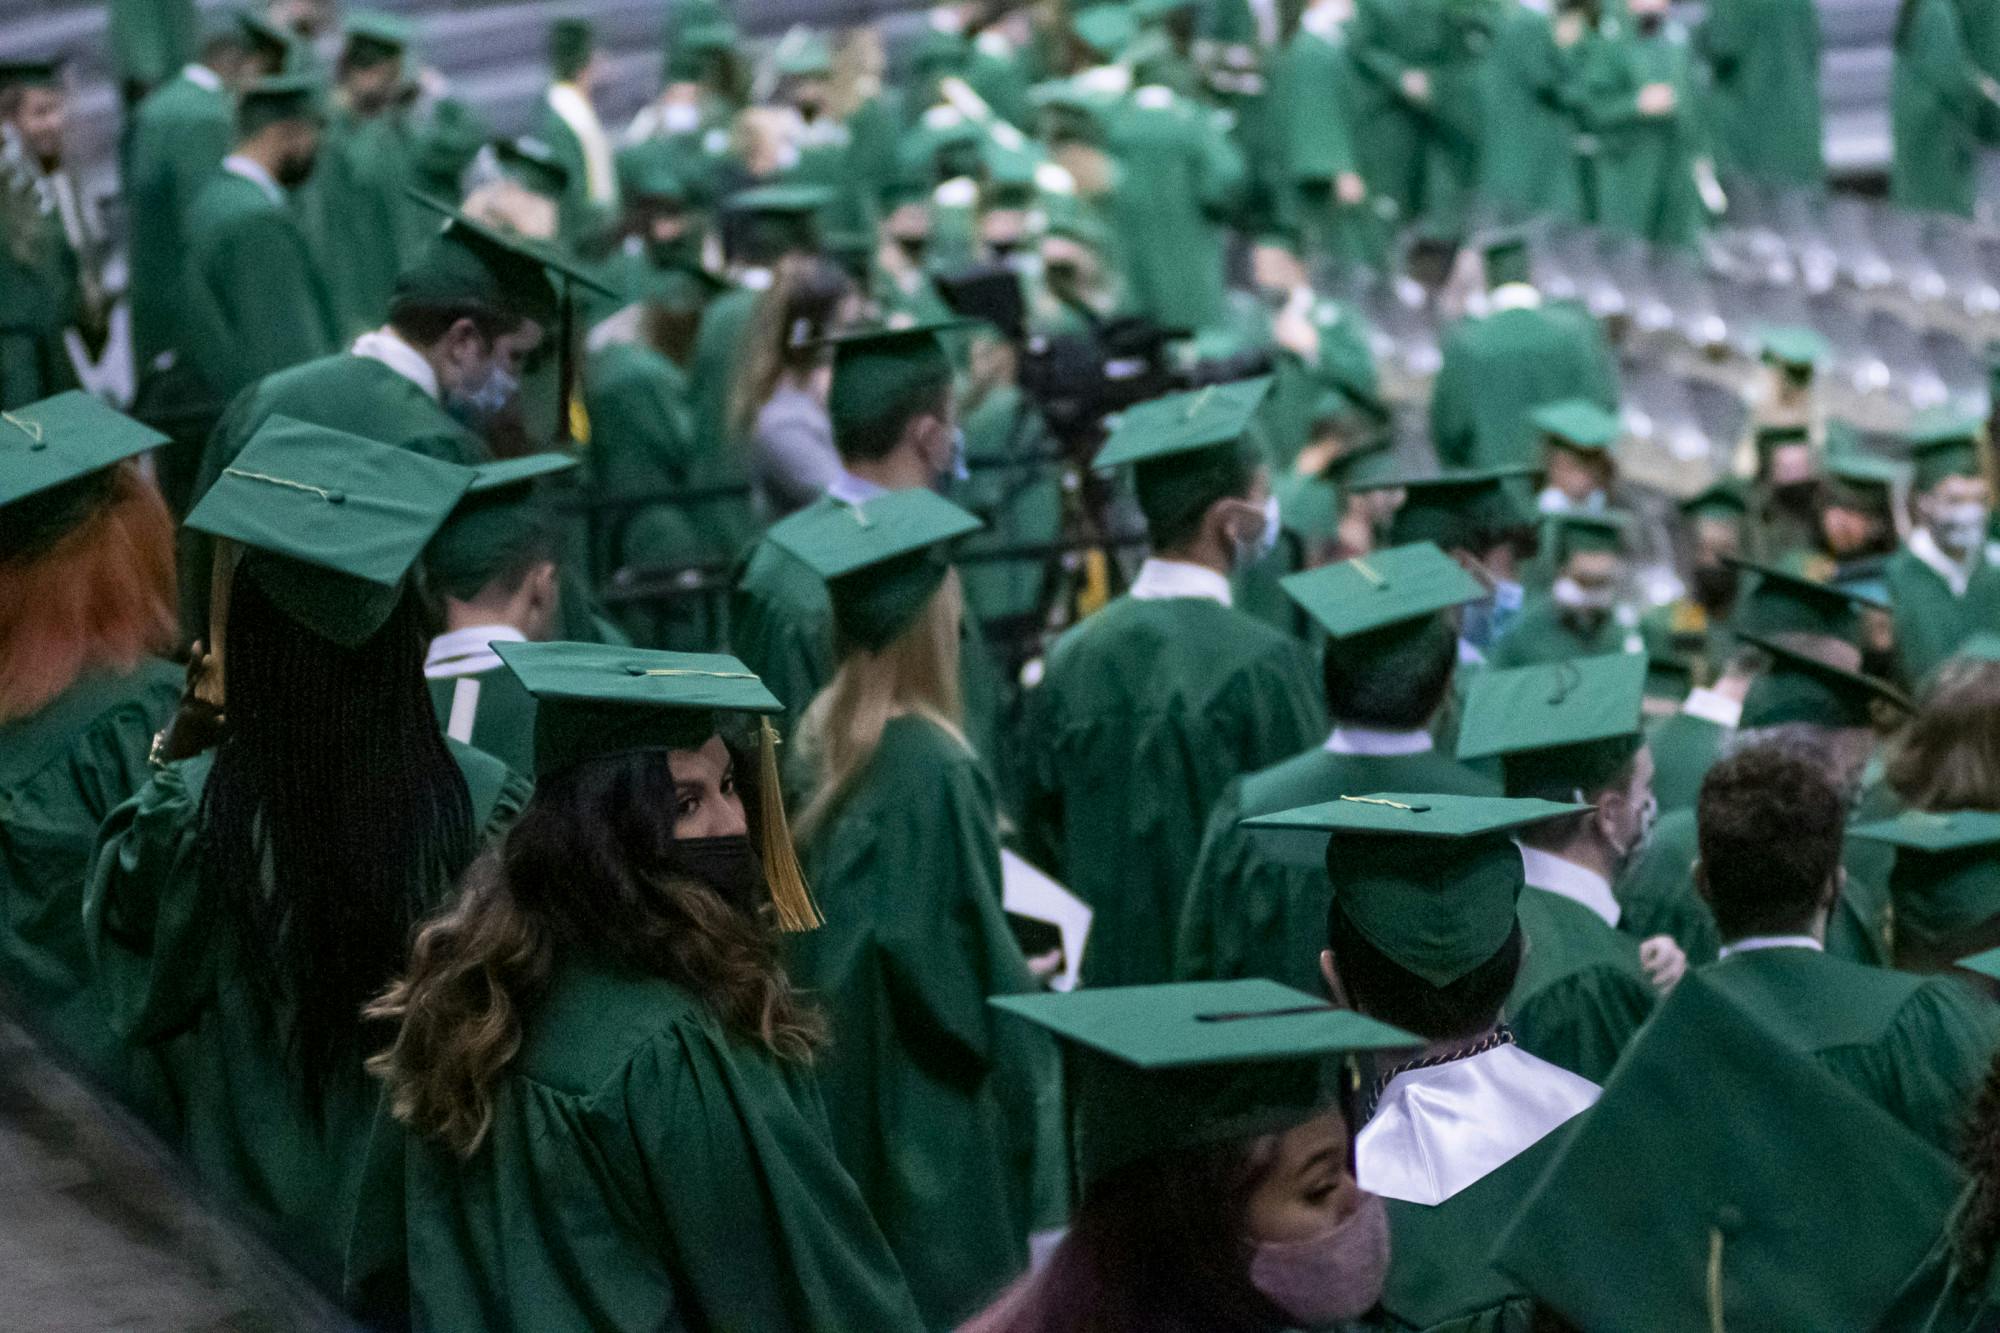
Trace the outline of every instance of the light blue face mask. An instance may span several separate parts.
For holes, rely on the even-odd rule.
[[[462,386],[448,395],[447,407],[461,420],[475,426],[490,421],[502,413],[518,398],[521,388],[521,380],[496,361],[482,381],[470,386]]]
[[[1276,494],[1266,496],[1261,507],[1264,522],[1255,539],[1236,539],[1234,546],[1234,569],[1241,571],[1257,564],[1270,555],[1275,549],[1281,529],[1279,501]]]
[[[971,476],[967,456],[967,439],[962,427],[954,426],[953,431],[950,468],[952,480],[962,482],[968,480]]]

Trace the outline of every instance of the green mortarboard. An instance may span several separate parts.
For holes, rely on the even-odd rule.
[[[400,56],[416,41],[416,27],[412,22],[399,16],[378,11],[364,10],[349,13],[342,26],[346,36],[348,58],[376,64]]]
[[[915,75],[934,74],[942,70],[959,68],[971,55],[971,46],[962,35],[927,24],[915,40],[909,56],[910,71]]]
[[[1886,885],[1896,911],[1899,953],[1948,957],[1976,941],[1988,941],[1996,885],[2000,885],[2000,813],[1980,810],[1933,811],[1905,810],[1895,817],[1850,829],[1850,834],[1861,841],[1894,847],[1894,860]]]
[[[827,582],[839,639],[868,651],[880,651],[896,639],[918,616],[944,580],[949,567],[944,545],[983,526],[976,517],[925,488],[886,493],[858,505],[814,505],[773,525],[768,534],[773,544],[800,560]]]
[[[1627,1049],[1597,1103],[1580,1118],[1497,1243],[1495,1262],[1571,1327],[1595,1330],[1709,1329],[1814,1330],[1873,1328],[1941,1234],[1961,1183],[1949,1160],[1872,1102],[1779,1038],[1698,971],[1688,974]]]
[[[1619,416],[1586,399],[1572,398],[1542,405],[1531,412],[1530,421],[1538,433],[1574,450],[1614,452],[1622,430]]]
[[[1132,0],[1129,9],[1134,19],[1141,23],[1155,22],[1195,6],[1198,0]]]
[[[1958,960],[1956,966],[1995,980],[2000,980],[2000,948],[1993,948]]]
[[[1832,503],[1866,512],[1890,512],[1898,496],[1906,493],[1911,479],[1911,469],[1908,464],[1867,454],[1849,452],[1829,455],[1824,466],[1830,482],[1830,499]]]
[[[2000,812],[1969,810],[1942,812],[1906,810],[1894,817],[1865,824],[1850,830],[1852,836],[1927,855],[1944,855],[1991,848],[2000,844]]]
[[[1071,16],[1070,28],[1075,38],[1106,63],[1114,59],[1137,37],[1138,23],[1123,4],[1110,3],[1093,6]]]
[[[1879,700],[1907,713],[1913,710],[1909,701],[1890,685],[1872,677],[1839,668],[1754,634],[1739,634],[1740,639],[1768,653],[1773,665],[1754,681],[1745,699],[1738,729],[1749,730],[1802,722],[1845,729],[1872,726],[1872,703]]]
[[[1791,369],[1812,370],[1832,359],[1832,348],[1825,338],[1812,329],[1794,326],[1782,326],[1764,329],[1759,336],[1760,354],[1765,360]]]
[[[464,601],[473,597],[493,579],[507,572],[523,554],[531,553],[552,533],[553,517],[546,502],[537,495],[538,481],[576,468],[577,458],[562,452],[544,452],[474,466],[472,484],[428,546],[424,562],[434,585],[447,595]]]
[[[732,194],[725,202],[725,208],[733,213],[777,217],[789,217],[816,213],[834,202],[834,193],[825,186],[793,183],[778,183],[748,188]]]
[[[786,77],[822,77],[830,73],[833,59],[830,45],[824,34],[796,25],[782,36],[772,53],[773,68],[778,75]]]
[[[405,189],[406,197],[446,219],[441,234],[418,261],[398,276],[393,299],[445,304],[469,300],[553,326],[561,309],[549,277],[554,274],[606,296],[617,297],[617,293],[551,246],[496,229],[414,189]]]
[[[1532,278],[1532,256],[1527,232],[1522,229],[1507,229],[1486,234],[1478,243],[1483,262],[1485,281],[1489,290],[1505,285],[1530,283]]]
[[[1489,594],[1480,582],[1432,543],[1424,542],[1385,549],[1283,578],[1280,584],[1287,595],[1338,641],[1398,625],[1428,621],[1435,613],[1485,598]]]
[[[65,64],[60,59],[43,59],[20,59],[0,61],[0,91],[16,88],[29,87],[55,88],[60,85]]]
[[[832,375],[827,408],[836,446],[842,446],[869,422],[879,422],[884,412],[909,402],[913,393],[933,387],[947,392],[952,379],[952,363],[942,334],[973,326],[974,321],[951,318],[924,321],[901,328],[860,330],[844,333],[826,340],[832,351]]]
[[[1679,502],[1678,507],[1681,513],[1691,519],[1742,520],[1748,513],[1749,501],[1741,485],[1733,478],[1726,477],[1717,480],[1694,495]]]
[[[258,430],[186,518],[186,527],[244,545],[243,568],[287,615],[323,637],[348,647],[358,646],[382,627],[402,596],[405,576],[473,480],[473,471],[349,434],[274,415]]]
[[[548,52],[551,69],[558,81],[571,79],[586,66],[594,48],[595,42],[593,26],[587,19],[571,17],[554,20],[549,30]]]
[[[466,103],[457,97],[445,97],[434,104],[428,129],[419,136],[415,162],[417,178],[433,189],[455,194],[461,177],[491,137],[490,126]]]
[[[257,53],[276,58],[280,69],[289,58],[294,45],[290,35],[251,8],[243,7],[233,11],[232,18],[248,46]]]
[[[1861,607],[1887,609],[1885,605],[1852,588],[1817,581],[1772,566],[1731,558],[1728,562],[1740,571],[1756,578],[1740,597],[1731,622],[1737,632],[1763,637],[1794,633],[1830,636],[1858,643]]]
[[[510,177],[528,189],[547,197],[558,198],[567,190],[570,177],[569,168],[556,154],[552,147],[539,138],[524,135],[497,140],[493,146],[496,158]]]
[[[1390,520],[1388,539],[1397,545],[1428,539],[1444,550],[1482,550],[1495,535],[1529,527],[1536,519],[1520,493],[1530,469],[1517,467],[1451,471],[1423,477],[1388,473],[1350,482],[1347,489],[1357,492],[1402,488],[1405,499]]]
[[[1108,229],[1097,219],[1081,209],[1061,210],[1052,215],[1045,230],[1045,236],[1062,236],[1100,253],[1108,249],[1111,243]]]
[[[1421,1047],[1420,1038],[1273,981],[1246,979],[1087,989],[1066,993],[993,997],[989,1004],[1053,1032],[1066,1055],[1067,1085],[1074,1112],[1076,1160],[1086,1190],[1108,1175],[1156,1155],[1211,1144],[1239,1141],[1290,1128],[1339,1103],[1343,1057],[1347,1054]]]
[[[121,461],[168,442],[166,436],[119,413],[84,391],[72,390],[0,413],[0,507],[5,507],[115,465]]]
[[[720,731],[722,714],[770,715],[784,711],[780,702],[738,659],[727,655],[681,653],[605,645],[562,642],[535,643],[501,642],[492,647],[536,701],[535,766],[538,777],[559,772],[585,760],[644,750],[696,749]]]
[[[254,82],[242,90],[238,101],[237,128],[239,135],[250,136],[266,127],[283,121],[304,119],[324,121],[323,85],[317,76],[309,73],[271,74]]]
[[[1645,696],[1649,699],[1664,699],[1679,703],[1687,697],[1694,684],[1694,666],[1687,658],[1671,653],[1647,653]]]
[[[1099,471],[1127,464],[1134,466],[1134,487],[1139,505],[1155,535],[1175,531],[1220,498],[1236,489],[1246,472],[1247,460],[1256,454],[1257,413],[1272,386],[1271,376],[1174,393],[1125,409],[1091,465]]]
[[[1760,462],[1767,463],[1774,449],[1788,445],[1811,445],[1811,435],[1809,427],[1802,423],[1788,423],[1758,426],[1754,431],[1753,444]]]
[[[1549,523],[1553,531],[1553,555],[1558,563],[1579,552],[1607,552],[1622,554],[1625,550],[1631,523],[1630,517],[1620,511],[1608,511],[1601,513],[1568,512],[1549,515]]]
[[[1931,409],[1917,415],[1905,435],[1910,445],[1914,488],[1920,492],[1928,491],[1948,478],[1956,476],[1980,476],[1979,435],[1982,423],[1978,418],[1941,409]]]
[[[1502,757],[1507,793],[1524,796],[1551,792],[1595,794],[1621,773],[1643,743],[1643,711],[1648,673],[1648,658],[1638,653],[1619,653],[1503,670],[1483,671],[1474,676],[1466,698],[1457,750],[1460,761]]]
[[[1396,963],[1437,987],[1449,985],[1498,953],[1515,928],[1517,898],[1525,883],[1521,852],[1508,836],[1515,829],[1588,810],[1585,805],[1492,797],[1400,793],[1346,794],[1337,800],[1244,820],[1243,827],[1254,830],[1303,830],[1331,834],[1326,854],[1335,903],[1366,939]]]
[[[616,165],[622,191],[628,198],[655,200],[688,200],[689,192],[687,182],[679,167],[677,153],[671,144],[660,138],[650,138],[620,151],[617,156]]]

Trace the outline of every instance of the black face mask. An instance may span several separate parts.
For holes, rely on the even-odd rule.
[[[1739,582],[1738,572],[1727,564],[1697,565],[1691,572],[1690,581],[1692,597],[1700,606],[1709,611],[1717,611],[1728,607],[1736,598]]]
[[[1665,14],[1649,13],[1637,17],[1636,24],[1637,29],[1641,35],[1650,37],[1657,34],[1664,27]]]
[[[927,253],[928,241],[926,237],[913,237],[896,237],[896,245],[905,258],[914,263],[921,263]]]
[[[1818,517],[1820,489],[1817,480],[1808,480],[1773,486],[1770,492],[1770,498],[1773,509],[1797,521],[1814,524]]]
[[[1558,619],[1573,632],[1584,638],[1592,638],[1602,631],[1611,614],[1609,610],[1574,608],[1563,608],[1558,611]]]
[[[666,861],[669,870],[705,884],[738,909],[754,915],[767,895],[761,861],[746,835],[704,838],[677,838],[668,849]]]

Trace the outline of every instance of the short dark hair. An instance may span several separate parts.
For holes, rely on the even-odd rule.
[[[912,381],[899,392],[885,393],[879,401],[867,404],[864,410],[845,409],[836,417],[833,429],[835,447],[844,461],[875,462],[887,457],[898,444],[908,423],[924,413],[942,416],[950,410],[951,374],[948,364],[941,367],[937,377]]]
[[[1323,658],[1322,677],[1329,716],[1336,721],[1394,730],[1411,730],[1425,726],[1441,704],[1450,685],[1458,654],[1457,632],[1449,613],[1439,612],[1418,625],[1400,624],[1328,643]]]
[[[1252,449],[1241,445],[1234,448],[1214,448],[1197,451],[1198,457],[1184,455],[1143,462],[1134,470],[1134,495],[1147,524],[1151,549],[1156,553],[1175,550],[1192,540],[1200,531],[1205,516],[1218,500],[1246,498],[1255,480],[1261,457]]]
[[[1401,966],[1369,941],[1341,908],[1337,896],[1328,914],[1327,935],[1336,970],[1350,1002],[1369,1016],[1416,1034],[1431,1042],[1458,1040],[1478,1035],[1496,1022],[1517,977],[1525,945],[1518,922],[1502,945],[1492,956],[1449,984],[1438,986]]]
[[[1698,844],[1707,898],[1724,941],[1756,934],[1793,933],[1807,926],[1841,860],[1845,821],[1845,802],[1812,753],[1795,745],[1766,743],[1747,746],[1717,763],[1702,782],[1697,805]]]
[[[491,340],[514,332],[526,321],[519,313],[498,310],[483,303],[471,301],[436,302],[421,300],[396,300],[390,307],[387,319],[389,326],[413,346],[428,347],[442,337],[461,319],[470,319],[483,337]]]

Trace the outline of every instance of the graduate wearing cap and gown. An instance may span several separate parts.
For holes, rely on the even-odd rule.
[[[128,107],[135,105],[149,92],[166,83],[194,57],[200,34],[200,18],[196,0],[110,0],[107,23],[113,70]]]
[[[1961,5],[1952,0],[1900,0],[1893,35],[1894,59],[1890,93],[1891,150],[1889,198],[1900,208],[1972,218],[1976,196],[1978,139],[1982,119],[1992,114],[2000,93],[1993,76],[1981,69],[1968,45]]]
[[[1252,829],[1329,835],[1323,855],[1333,894],[1326,966],[1335,993],[1361,1013],[1406,1027],[1428,1041],[1423,1057],[1399,1065],[1378,1060],[1370,1116],[1355,1140],[1356,1179],[1387,1202],[1391,1270],[1379,1309],[1364,1327],[1466,1333],[1526,1333],[1535,1312],[1524,1291],[1485,1258],[1527,1190],[1598,1095],[1598,1085],[1524,1051],[1499,1016],[1505,987],[1521,956],[1523,864],[1511,832],[1584,812],[1585,806],[1499,797],[1390,792],[1356,795],[1251,820]]]
[[[816,507],[772,529],[771,540],[827,582],[838,649],[838,671],[794,729],[794,784],[802,862],[818,890],[826,923],[795,941],[791,955],[797,980],[825,1006],[839,1041],[817,1063],[836,1149],[888,1239],[928,1327],[956,1327],[1026,1266],[1028,1233],[1059,1222],[1065,1213],[1052,1051],[987,1010],[987,999],[1037,989],[1002,909],[998,810],[992,782],[949,707],[961,598],[941,545],[976,529],[978,520],[925,488],[888,493],[854,507]],[[1057,1183],[1043,1188],[1036,1173],[1050,1171]]]
[[[1547,301],[1533,285],[1526,239],[1509,233],[1486,242],[1484,252],[1489,311],[1457,321],[1444,335],[1441,366],[1432,390],[1429,413],[1431,437],[1444,467],[1473,469],[1538,465],[1537,436],[1527,414],[1542,404],[1566,398],[1584,398],[1611,412],[1618,407],[1618,375],[1604,333],[1587,311],[1574,303]]]
[[[1708,65],[1711,79],[1705,104],[1712,124],[1718,171],[1782,187],[1822,189],[1825,179],[1819,58],[1821,41],[1818,7],[1810,0],[1725,0],[1709,9],[1695,36],[1695,46]]]
[[[775,782],[775,754],[760,724],[779,704],[735,658],[554,642],[498,645],[518,687],[535,700],[538,791],[565,795],[528,811],[539,834],[505,844],[506,899],[494,891],[457,911],[468,930],[437,940],[389,1003],[402,1035],[380,1067],[406,1123],[379,1122],[370,1160],[398,1189],[402,1226],[385,1236],[357,1235],[354,1253],[400,1266],[417,1328],[876,1329],[912,1333],[922,1325],[888,1248],[829,1141],[805,1002],[791,993],[751,1013],[706,972],[726,946],[757,983],[785,988],[781,932],[811,931],[820,921],[794,858],[780,803],[763,799]],[[489,1117],[476,1131],[442,1120],[424,1051],[472,1023],[506,1023],[518,1042],[479,1075]],[[473,1016],[449,988],[451,967],[481,964],[488,944],[472,923],[530,934],[542,942],[548,967],[534,976],[496,968],[493,1010]],[[697,963],[657,942],[698,907],[717,914]],[[660,873],[680,882],[636,906],[602,901]],[[550,867],[552,840],[600,849],[599,864]],[[662,821],[646,800],[664,800],[671,837],[642,833]],[[605,939],[603,922],[650,939]],[[709,769],[703,753],[725,748],[732,761]]]
[[[1576,161],[1577,114],[1572,102],[1574,73],[1584,44],[1583,19],[1573,12],[1551,13],[1536,5],[1509,2],[1496,23],[1482,78],[1482,111],[1489,126],[1506,126],[1506,131],[1485,136],[1479,158],[1479,196],[1504,223],[1539,218],[1574,225],[1583,219],[1582,177]]]
[[[538,138],[549,145],[568,171],[567,187],[560,202],[559,236],[572,249],[593,238],[594,233],[617,213],[620,195],[612,141],[600,121],[593,99],[594,86],[604,73],[591,23],[583,18],[557,18],[550,28],[548,51],[551,77],[535,132]]]
[[[182,1109],[174,1144],[209,1188],[246,1216],[321,1288],[338,1291],[350,1234],[383,1225],[395,1196],[365,1169],[363,1151],[381,1100],[361,1061],[372,1049],[312,1026],[314,1013],[342,988],[365,987],[354,1011],[404,965],[400,932],[391,957],[367,952],[366,933],[407,914],[406,929],[444,899],[482,841],[513,820],[528,796],[526,781],[480,751],[396,729],[396,751],[382,737],[411,692],[428,721],[421,671],[421,610],[408,572],[472,478],[470,471],[367,440],[280,417],[270,420],[185,521],[240,550],[228,603],[217,607],[197,696],[228,719],[218,746],[168,761],[102,827],[82,909],[96,992],[114,1028],[133,1048],[158,1052]],[[370,828],[323,825],[324,797],[304,816],[297,791],[260,790],[248,806],[231,802],[285,737],[312,733],[359,731],[380,754],[326,746],[326,767],[295,781],[345,784],[335,808]],[[360,905],[335,908],[325,879],[305,887],[268,877],[333,856],[364,834],[404,851],[400,871],[391,863],[351,889]],[[372,701],[289,696],[280,661],[303,652],[338,680],[374,676]],[[307,941],[272,923],[250,935],[244,891],[284,900],[292,930],[342,911],[342,927]],[[232,883],[223,847],[242,844],[257,884]],[[318,952],[330,973],[271,975],[307,950]],[[372,868],[341,866],[320,876],[365,877]],[[369,811],[396,792],[415,805]],[[392,838],[373,824],[383,818],[406,822]],[[400,660],[408,663],[408,683],[387,681]],[[359,705],[375,710],[365,721],[340,712]],[[276,935],[269,958],[248,953]],[[371,762],[398,767],[362,776]]]
[[[1122,188],[1112,194],[1110,220],[1118,237],[1120,262],[1130,307],[1167,327],[1200,331],[1224,323],[1227,312],[1224,238],[1220,223],[1239,202],[1246,183],[1246,167],[1241,153],[1210,109],[1158,83],[1138,87],[1109,128],[1108,148],[1128,181],[1145,181],[1145,189]]]
[[[1498,785],[1436,750],[1427,716],[1387,719],[1367,713],[1385,697],[1402,701],[1407,678],[1434,679],[1427,715],[1447,696],[1457,652],[1454,610],[1487,595],[1480,583],[1429,542],[1386,549],[1285,578],[1284,590],[1328,636],[1328,709],[1335,726],[1321,746],[1230,782],[1210,812],[1180,921],[1174,973],[1181,980],[1263,976],[1305,989],[1318,985],[1317,954],[1324,937],[1328,890],[1320,847],[1309,840],[1301,856],[1275,838],[1255,836],[1241,824],[1248,818],[1376,790],[1418,790],[1471,795],[1497,794]]]
[[[1704,177],[1712,184],[1708,123],[1688,32],[1667,14],[1667,0],[1650,0],[1644,10],[1613,18],[1582,46],[1573,94],[1582,127],[1591,140],[1592,197],[1587,201],[1590,220],[1609,230],[1665,247],[1694,247],[1708,224],[1709,196]],[[1653,106],[1652,89],[1671,89],[1672,99]]]
[[[1938,812],[1907,809],[1893,818],[1864,824],[1853,831],[1853,837],[1895,850],[1887,887],[1894,912],[1896,966],[1921,971],[1941,970],[1966,952],[1991,948],[2000,936],[2000,813],[1967,810]]]
[[[1643,615],[1640,626],[1650,654],[1683,662],[1696,689],[1712,685],[1723,675],[1731,652],[1725,625],[1738,597],[1738,575],[1728,560],[1746,553],[1748,499],[1743,488],[1732,478],[1722,478],[1675,505],[1686,524],[1691,541],[1689,586],[1682,596]]]
[[[149,745],[176,708],[183,673],[157,655],[174,643],[170,520],[157,492],[139,475],[137,457],[166,439],[78,390],[15,409],[0,421],[0,584],[8,608],[0,653],[8,662],[6,693],[0,697],[0,979],[17,1017],[149,1121],[162,1118],[159,1078],[111,1030],[93,992],[81,920],[81,898],[98,824],[147,780]]]
[[[1977,420],[1968,418],[1939,417],[1922,420],[1912,432],[1914,471],[1912,489],[1917,501],[1919,524],[1885,566],[1884,575],[1893,614],[1897,662],[1904,683],[1914,686],[1924,680],[1956,647],[1977,630],[2000,626],[2000,543],[1990,538],[1991,484],[1983,481]]]
[[[1338,0],[1322,0],[1306,7],[1293,34],[1272,68],[1270,92],[1273,150],[1278,166],[1279,216],[1295,225],[1311,255],[1326,257],[1342,268],[1383,266],[1389,237],[1362,175],[1362,153],[1357,143],[1359,76],[1347,49],[1346,26]]]
[[[1610,504],[1617,477],[1616,459],[1623,428],[1619,416],[1584,398],[1567,398],[1535,407],[1528,418],[1540,441],[1540,465],[1545,483],[1536,500],[1543,513],[1599,513]]]
[[[1521,612],[1486,655],[1489,667],[1506,668],[1622,652],[1643,653],[1636,612],[1620,599],[1624,565],[1622,555],[1631,520],[1619,512],[1551,514],[1546,521],[1545,553],[1553,558],[1555,578],[1551,587],[1528,598]]]
[[[1312,659],[1298,640],[1234,608],[1229,565],[1257,554],[1261,540],[1277,538],[1275,506],[1258,502],[1265,488],[1252,423],[1271,382],[1262,379],[1169,395],[1131,408],[1095,458],[1098,467],[1134,465],[1138,505],[1146,517],[1155,548],[1127,592],[1068,631],[1049,653],[1044,678],[1029,696],[1031,755],[1024,822],[1030,845],[1053,873],[1089,903],[1096,915],[1084,972],[1088,984],[1139,984],[1171,976],[1175,935],[1207,815],[1231,778],[1272,765],[1324,737],[1323,705],[1312,681]]]

